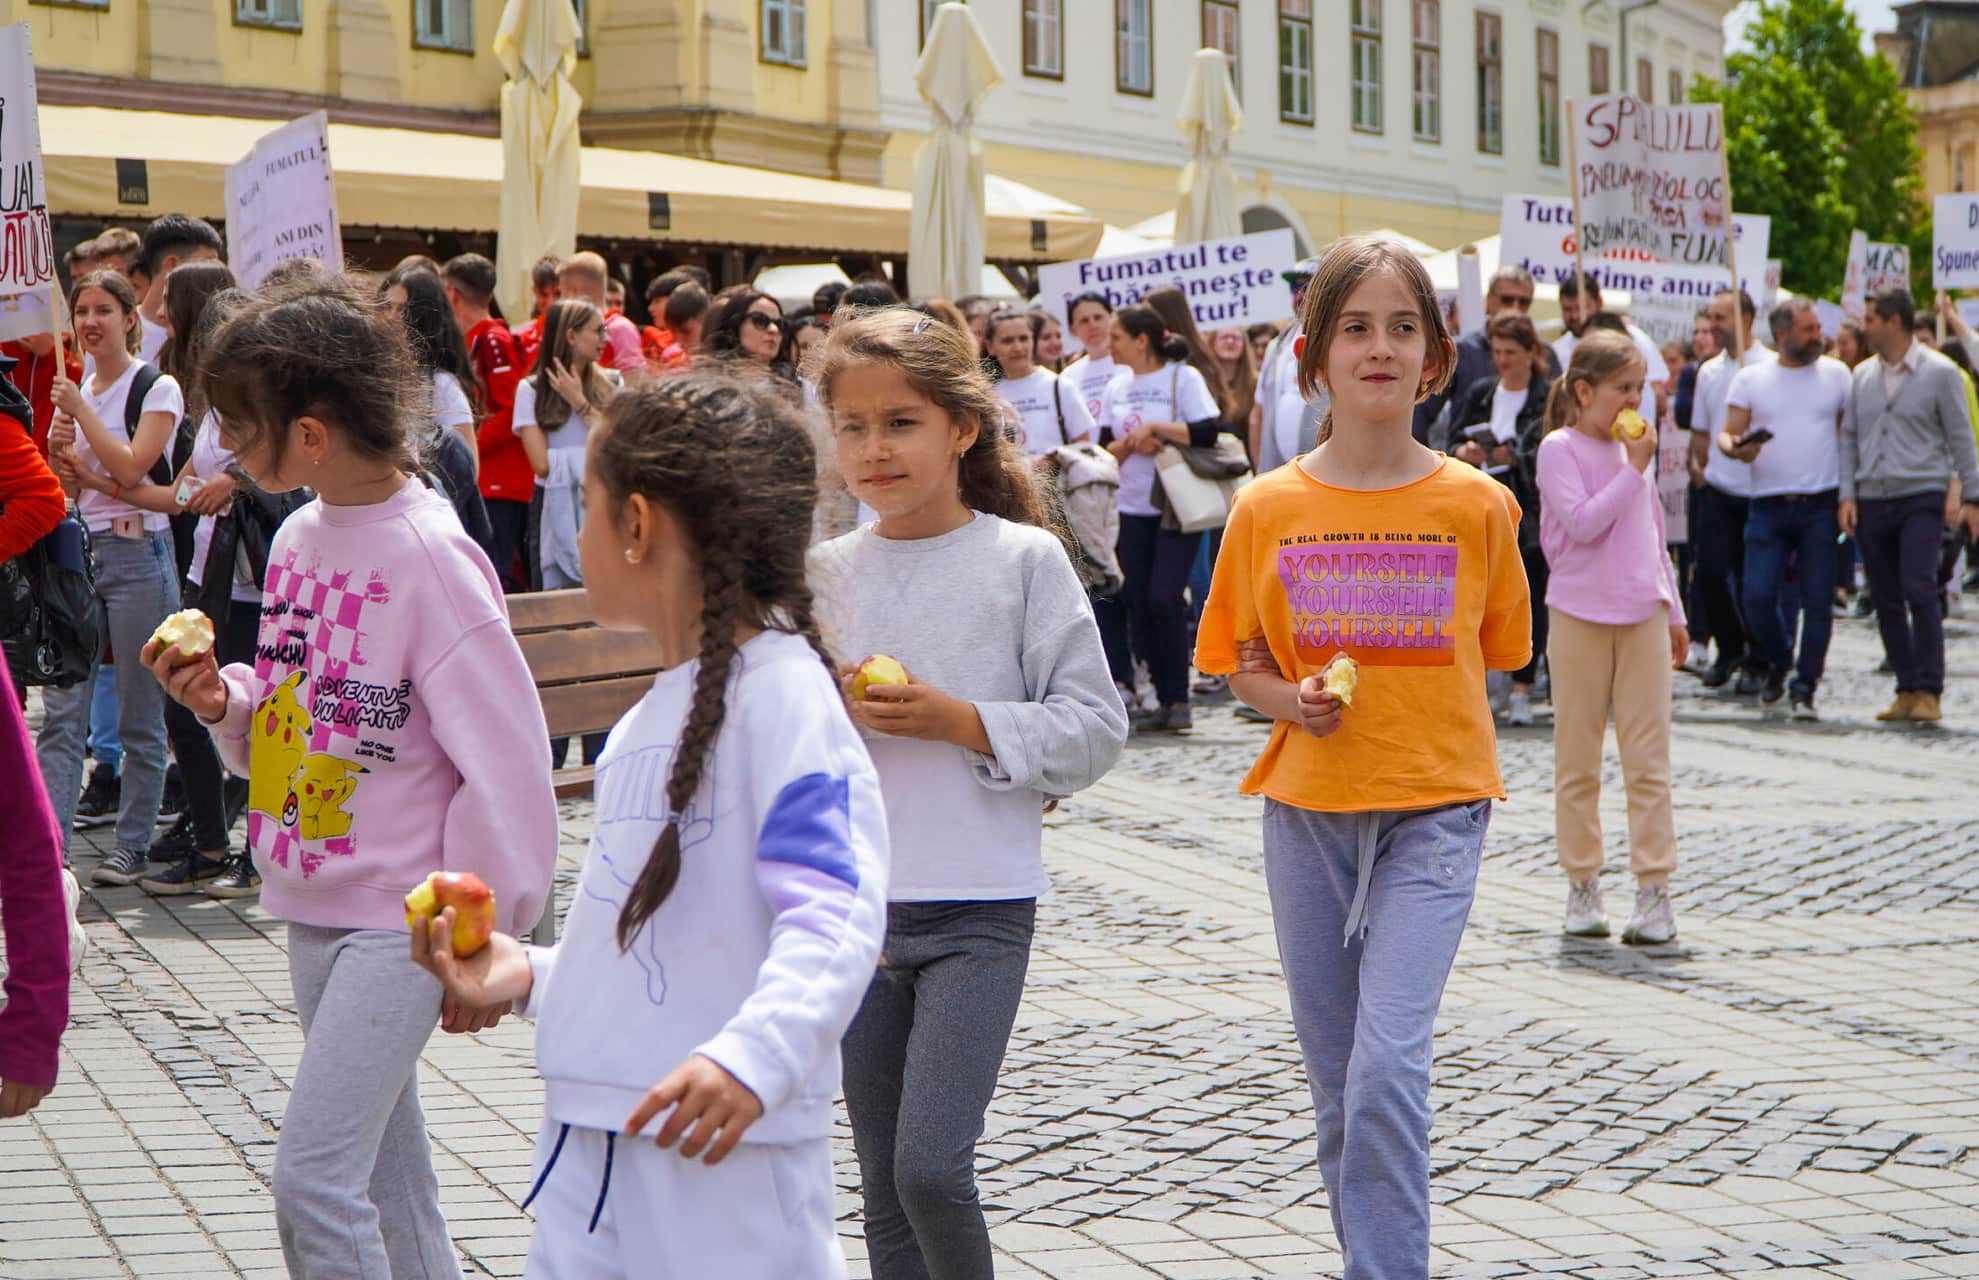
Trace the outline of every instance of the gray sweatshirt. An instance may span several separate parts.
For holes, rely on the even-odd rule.
[[[1114,765],[1124,745],[1128,725],[1084,591],[1058,538],[1043,530],[978,513],[970,524],[940,537],[904,541],[879,538],[870,525],[813,548],[810,567],[827,645],[844,666],[881,653],[900,659],[914,679],[975,705],[994,751],[989,756],[949,744],[867,735],[867,745],[880,775],[894,853],[889,899],[896,901],[996,900],[1033,897],[1046,887],[1041,855],[1043,802],[1089,787]]]
[[[1979,455],[1963,377],[1958,367],[1940,353],[1918,346],[1916,367],[1899,381],[1893,398],[1885,398],[1884,364],[1880,357],[1865,360],[1853,371],[1851,391],[1844,404],[1840,444],[1840,495],[1843,500],[1898,498],[1946,490],[1950,476],[1959,475],[1967,499],[1979,498]]]

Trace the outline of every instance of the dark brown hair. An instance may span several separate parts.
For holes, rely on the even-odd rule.
[[[1527,315],[1506,311],[1489,321],[1485,327],[1488,340],[1500,340],[1514,343],[1536,357],[1539,353],[1540,341],[1535,327]]]
[[[1150,354],[1163,361],[1175,363],[1186,361],[1189,353],[1186,340],[1169,330],[1160,315],[1149,306],[1142,304],[1127,304],[1114,311],[1114,318],[1131,338],[1146,338],[1149,342]]]
[[[1233,409],[1232,392],[1223,370],[1195,322],[1191,305],[1182,290],[1173,286],[1163,286],[1150,291],[1142,297],[1141,304],[1154,311],[1169,332],[1180,338],[1187,350],[1187,362],[1201,374],[1218,405],[1222,419],[1230,419]],[[1242,407],[1247,417],[1249,406],[1246,402]]]
[[[680,826],[704,780],[707,763],[726,716],[725,695],[735,667],[741,628],[779,630],[803,636],[828,669],[833,667],[819,632],[805,570],[817,490],[815,454],[808,435],[783,396],[764,383],[698,373],[648,381],[615,398],[591,438],[590,468],[612,502],[610,512],[593,512],[591,519],[616,519],[633,493],[666,509],[679,527],[702,580],[700,649],[691,702],[667,778],[668,820],[621,908],[616,935],[622,951],[666,900],[680,877],[682,858]]]
[[[124,274],[115,270],[106,269],[93,271],[74,284],[69,300],[71,323],[82,292],[89,289],[98,289],[110,295],[125,316],[125,343],[127,352],[134,355],[139,349],[141,328],[138,322],[137,299],[132,285]]]
[[[296,422],[307,415],[335,427],[355,453],[411,469],[407,441],[422,427],[430,399],[397,311],[349,276],[302,278],[281,289],[262,288],[210,337],[197,376],[203,398],[217,412],[234,447],[268,441],[278,464]]]
[[[961,457],[959,465],[960,498],[967,507],[1012,521],[1051,528],[1037,493],[1034,469],[1019,447],[1002,432],[1003,403],[990,384],[974,351],[972,335],[905,307],[836,315],[818,367],[817,384],[821,403],[830,411],[836,379],[852,366],[890,364],[920,393],[957,421],[973,421],[978,429],[975,441]]]
[[[571,416],[571,407],[550,383],[550,372],[554,362],[561,361],[572,373],[579,373],[584,384],[586,397],[594,408],[602,408],[613,394],[597,360],[581,371],[575,368],[570,353],[570,336],[594,318],[602,328],[604,321],[602,310],[587,300],[565,299],[552,304],[542,316],[541,340],[531,378],[535,387],[537,424],[545,432],[561,428]]]
[[[235,277],[224,261],[203,260],[182,264],[167,277],[166,296],[169,335],[158,356],[158,367],[177,381],[186,393],[187,417],[197,422],[206,411],[197,381],[202,319],[213,297],[235,289]]]
[[[1329,246],[1307,288],[1299,319],[1305,344],[1299,362],[1299,391],[1310,400],[1323,386],[1326,357],[1348,299],[1367,277],[1383,270],[1395,272],[1416,303],[1425,337],[1425,375],[1416,395],[1418,403],[1446,387],[1455,369],[1455,350],[1433,282],[1419,259],[1396,242],[1376,236],[1348,236]],[[1316,437],[1321,443],[1330,438],[1333,417],[1330,407]]]

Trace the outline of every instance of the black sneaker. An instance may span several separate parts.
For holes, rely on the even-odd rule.
[[[121,787],[119,773],[100,763],[93,770],[75,811],[74,828],[78,831],[109,825],[115,822],[120,807]]]
[[[92,884],[111,886],[129,885],[136,882],[144,875],[147,864],[145,854],[137,850],[120,848],[103,858],[91,875]]]
[[[1776,706],[1786,697],[1786,677],[1784,671],[1770,671],[1766,675],[1760,697],[1761,705],[1768,707]]]
[[[168,763],[157,819],[161,824],[174,822],[186,812],[186,799],[182,780],[176,763]]]
[[[148,853],[150,861],[160,863],[176,862],[197,852],[192,819],[190,813],[182,813],[163,834],[152,843]]]
[[[210,858],[196,854],[180,860],[161,873],[145,876],[136,883],[149,894],[160,896],[175,896],[202,892],[206,884],[221,875],[226,866],[226,858]]]
[[[1814,691],[1796,683],[1791,690],[1791,718],[1798,721],[1818,722],[1819,716],[1814,704]]]
[[[1728,662],[1721,658],[1711,665],[1701,676],[1701,683],[1704,688],[1715,690],[1721,688],[1730,682],[1737,670],[1737,662]]]
[[[261,886],[261,878],[256,872],[250,855],[244,851],[229,855],[219,876],[208,882],[204,888],[208,896],[221,899],[238,899],[257,895]]]
[[[1739,697],[1757,697],[1762,691],[1766,681],[1761,670],[1752,666],[1746,666],[1739,674],[1734,690],[1735,695]]]

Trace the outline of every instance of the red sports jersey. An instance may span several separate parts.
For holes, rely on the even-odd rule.
[[[467,336],[470,357],[482,392],[484,412],[477,431],[481,463],[479,485],[483,498],[529,502],[536,479],[523,447],[511,429],[515,389],[525,370],[517,339],[501,321],[491,318],[478,323]]]

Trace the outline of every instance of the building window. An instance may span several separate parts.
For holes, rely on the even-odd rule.
[[[1119,92],[1143,96],[1153,96],[1152,65],[1152,0],[1115,0],[1117,33],[1116,48],[1116,87]]]
[[[1480,12],[1475,15],[1477,106],[1477,147],[1482,154],[1503,155],[1503,85],[1502,18],[1496,14]]]
[[[946,0],[920,0],[920,44],[924,46],[933,28],[940,6]],[[959,0],[965,4],[967,0]]]
[[[1682,70],[1671,70],[1668,75],[1669,85],[1669,91],[1668,104],[1673,105],[1680,105],[1686,100],[1687,96]]]
[[[1055,79],[1063,79],[1063,37],[1062,0],[1023,0],[1023,45],[1024,71],[1026,75]]]
[[[472,53],[474,45],[472,0],[415,0],[415,44],[421,47],[445,49]]]
[[[1970,144],[1959,146],[1953,153],[1953,190],[1961,193],[1968,190],[1973,176],[1974,147]]]
[[[1242,95],[1242,83],[1239,52],[1239,12],[1237,0],[1203,0],[1201,7],[1202,48],[1216,48],[1224,53],[1229,67],[1232,83],[1240,99]]]
[[[1440,142],[1440,0],[1412,0],[1412,40],[1413,134],[1418,141]]]
[[[1279,0],[1279,92],[1281,121],[1311,125],[1314,119],[1312,85],[1312,32],[1311,0]]]
[[[1536,51],[1539,121],[1539,154],[1541,163],[1550,166],[1559,166],[1561,157],[1561,107],[1559,61],[1559,38],[1558,33],[1541,27],[1536,33]]]
[[[1591,96],[1605,95],[1611,91],[1610,50],[1604,45],[1593,44],[1588,47],[1588,78],[1589,92]]]
[[[243,25],[271,27],[290,30],[300,30],[302,25],[301,0],[237,0],[235,15],[236,23]]]
[[[761,0],[762,61],[801,68],[807,64],[806,37],[806,0]]]
[[[1648,58],[1638,59],[1636,66],[1636,96],[1645,103],[1653,103],[1653,90],[1654,82],[1652,64]]]
[[[1350,86],[1352,127],[1360,132],[1378,133],[1382,131],[1382,79],[1381,0],[1351,0],[1351,67]]]

